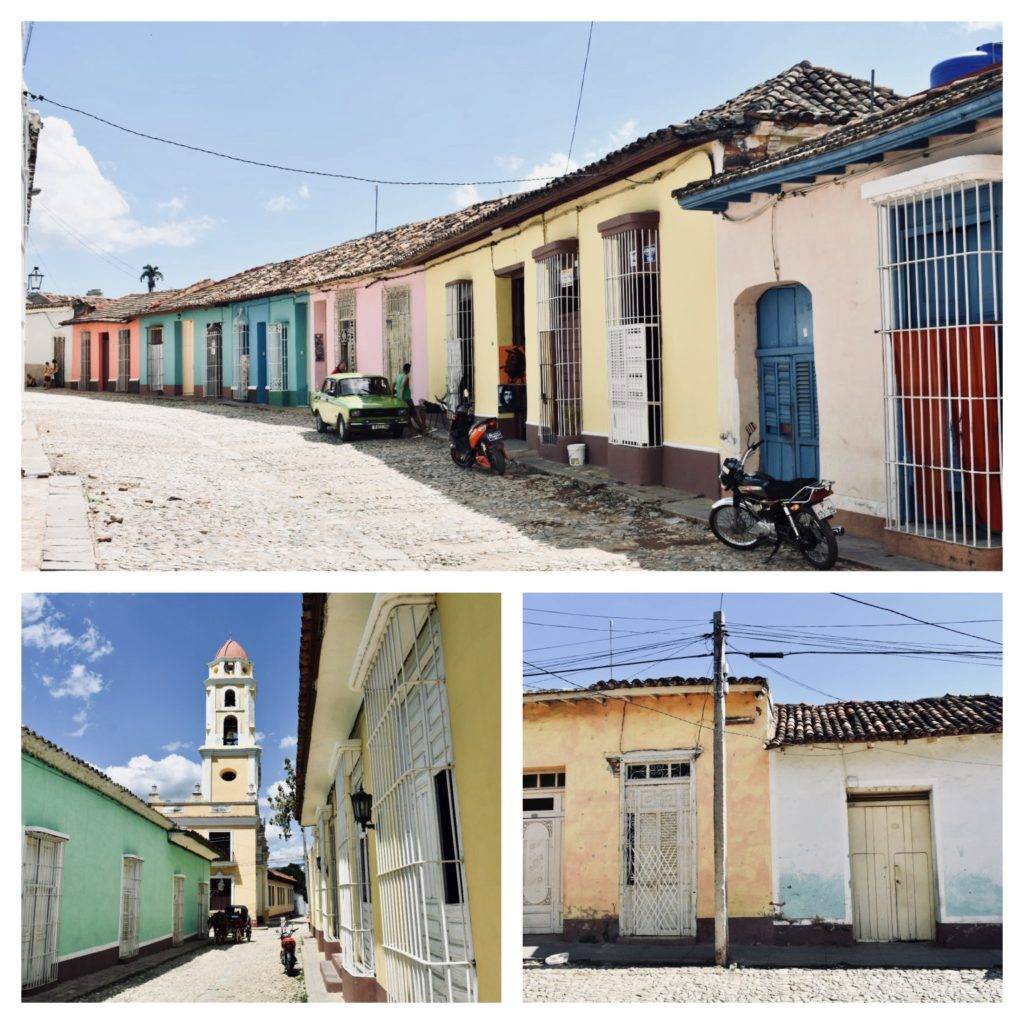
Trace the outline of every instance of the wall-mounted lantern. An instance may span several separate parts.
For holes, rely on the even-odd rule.
[[[44,276],[39,270],[38,266],[35,266],[32,271],[28,276],[28,287],[29,293],[37,293],[40,291],[42,282]]]
[[[354,820],[362,830],[375,828],[371,821],[373,797],[364,791],[361,784],[358,791],[351,795],[351,800]]]

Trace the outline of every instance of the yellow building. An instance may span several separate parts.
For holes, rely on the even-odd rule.
[[[486,594],[309,594],[304,597],[300,652],[300,689],[295,801],[301,826],[312,829],[306,869],[310,928],[324,957],[320,967],[326,986],[351,1001],[434,1002],[499,1001],[500,990],[500,597]]]
[[[530,692],[523,696],[524,753],[523,782],[523,933],[599,941],[633,936],[710,942],[714,919],[713,771],[712,756],[712,680],[669,678],[595,683],[586,689]],[[728,804],[727,820],[730,933],[734,942],[771,941],[773,888],[771,859],[768,738],[771,714],[767,680],[757,677],[731,679],[726,702]]]
[[[471,392],[478,414],[501,414],[508,434],[516,435],[517,414],[510,408],[498,409],[500,383],[503,403],[524,403],[526,440],[545,457],[566,461],[569,443],[586,443],[588,461],[606,467],[614,478],[634,483],[662,483],[695,493],[717,494],[719,434],[714,217],[680,210],[671,193],[722,168],[727,160],[750,160],[814,136],[871,108],[871,83],[804,62],[687,121],[655,131],[581,169],[522,195],[431,246],[421,257],[426,266],[430,394]],[[525,375],[508,371],[510,351],[525,359]]]
[[[289,875],[269,867],[267,873],[267,886],[266,915],[268,923],[273,923],[280,917],[289,917],[295,913],[295,879]]]
[[[246,906],[252,918],[263,924],[266,918],[268,848],[258,803],[261,771],[261,749],[256,739],[255,712],[257,685],[251,660],[239,642],[229,639],[209,662],[205,690],[205,737],[199,750],[202,760],[202,779],[188,800],[175,804],[162,800],[155,789],[148,802],[180,825],[199,832],[222,851],[222,857],[211,865],[211,910],[235,904]]]

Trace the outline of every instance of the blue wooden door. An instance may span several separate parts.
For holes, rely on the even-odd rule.
[[[267,327],[266,322],[258,322],[256,327],[257,377],[257,387],[256,402],[262,404],[266,404],[268,400],[267,381]]]
[[[819,437],[811,294],[803,285],[775,287],[764,293],[757,303],[757,361],[759,392],[759,418],[760,436],[764,442],[760,452],[761,469],[779,478],[819,476]]]

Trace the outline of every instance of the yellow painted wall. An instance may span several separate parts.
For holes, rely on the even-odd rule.
[[[272,918],[282,915],[291,914],[294,910],[294,887],[275,879],[268,879],[268,898],[267,917]],[[275,896],[280,897],[275,902]]]
[[[212,788],[211,795],[215,802],[245,802],[249,783],[248,775],[249,771],[248,757],[222,757],[212,756]],[[227,781],[221,777],[221,773],[227,770],[235,771],[236,775],[235,780]]]
[[[260,896],[260,880],[257,875],[256,854],[256,828],[226,827],[222,829],[195,829],[202,835],[208,838],[211,831],[231,831],[232,852],[235,863],[231,868],[219,865],[213,868],[214,872],[232,877],[232,903],[244,905],[249,909],[250,915],[254,918],[263,911],[263,902]],[[211,883],[211,892],[216,883],[214,879]]]
[[[501,705],[500,596],[495,594],[440,594],[437,598],[451,721],[455,779],[466,873],[474,955],[476,959],[480,1001],[500,1001],[501,841],[500,821]]]
[[[475,353],[476,411],[482,414],[495,414],[498,379],[499,310],[493,270],[524,262],[528,422],[538,423],[539,369],[536,323],[536,270],[530,252],[547,242],[576,237],[579,241],[582,354],[583,432],[607,436],[609,424],[607,389],[603,249],[597,224],[624,213],[659,210],[665,442],[718,449],[716,298],[714,268],[714,220],[711,215],[681,210],[670,192],[710,174],[710,158],[704,150],[691,150],[631,176],[634,182],[615,183],[429,263],[426,273],[430,394],[445,393],[445,284],[460,279],[473,280]]]
[[[697,857],[697,918],[714,916],[712,789],[712,701],[702,693],[630,698],[629,703],[614,699],[601,703],[580,700],[553,704],[524,703],[524,770],[555,767],[566,770],[563,839],[563,910],[565,919],[619,917],[620,821],[619,778],[612,774],[606,756],[631,751],[704,747],[695,765]],[[772,894],[768,754],[763,745],[766,735],[767,699],[744,692],[732,692],[727,699],[727,717],[755,717],[754,723],[730,723],[727,739],[728,823],[728,880],[731,917],[770,917]]]

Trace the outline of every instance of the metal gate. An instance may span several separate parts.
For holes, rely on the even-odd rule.
[[[550,443],[559,437],[577,437],[582,429],[580,301],[578,255],[574,250],[553,254],[537,262],[538,334],[541,382],[539,426],[541,442]]]
[[[172,945],[179,945],[183,942],[184,920],[184,890],[185,876],[175,874],[172,878]]]
[[[638,447],[657,446],[662,444],[662,391],[659,252],[658,229],[654,227],[635,227],[604,237],[605,304],[610,415],[609,443]]]
[[[218,323],[209,323],[206,327],[206,375],[204,396],[208,398],[221,398],[223,386],[223,346],[222,325]]]
[[[148,329],[147,346],[147,362],[148,384],[150,392],[163,392],[164,386],[163,328],[159,327],[152,327]]]
[[[562,931],[562,852],[563,794],[560,790],[550,789],[541,790],[531,789],[523,792],[523,934],[554,934]]]
[[[621,770],[621,875],[620,930],[623,935],[654,936],[679,936],[695,934],[695,841],[691,761],[660,753],[657,760],[645,761],[631,760],[623,762]]]
[[[341,367],[341,372],[355,372],[357,368],[357,336],[356,291],[351,289],[337,293],[336,304],[336,327],[335,358],[331,372],[337,367]]]
[[[854,940],[863,942],[930,941],[935,938],[934,884],[929,793],[908,794],[849,794],[848,809]]]
[[[126,855],[123,859],[121,891],[121,900],[119,946],[119,958],[125,959],[137,956],[139,948],[139,925],[141,905],[141,883],[142,859],[136,856]]]
[[[411,362],[410,299],[409,287],[383,288],[383,363],[385,375],[392,387],[404,365]]]
[[[819,476],[819,426],[813,334],[811,293],[802,284],[769,289],[759,299],[757,305],[757,360],[759,395],[760,438],[763,442],[760,452],[760,467],[777,478],[814,477]]]
[[[54,376],[54,382],[55,386],[63,386],[65,375],[66,366],[65,361],[65,336],[59,335],[53,337],[53,359],[55,367]]]
[[[130,329],[118,329],[118,371],[116,388],[117,392],[127,392],[130,380],[131,364],[131,340]]]
[[[63,847],[66,837],[40,832],[26,831],[24,836],[22,878],[22,988],[33,988],[56,981],[58,972],[57,952],[58,948],[62,861]]]
[[[459,404],[467,393],[471,405],[474,399],[474,326],[472,281],[465,280],[448,283],[446,288],[446,398],[453,408]]]
[[[1002,543],[1001,459],[1002,440],[1002,182],[995,180],[958,180],[951,184],[933,184],[879,200],[878,213],[885,381],[887,525],[890,529],[977,547],[996,547]]]
[[[249,324],[243,317],[236,317],[233,327],[233,336],[234,347],[232,396],[235,400],[246,401],[248,396],[250,359],[249,340]]]
[[[401,1002],[476,1002],[477,989],[453,763],[453,755],[438,613],[433,604],[418,602],[394,607],[382,634],[364,685],[368,730],[367,746],[375,794],[377,868],[381,901],[382,949],[390,999]]]
[[[88,390],[91,374],[91,332],[82,332],[80,342],[79,390],[83,391]]]
[[[288,390],[288,324],[280,322],[268,323],[268,387],[271,392],[283,392]]]

